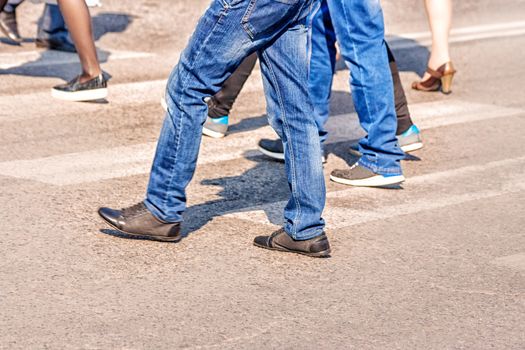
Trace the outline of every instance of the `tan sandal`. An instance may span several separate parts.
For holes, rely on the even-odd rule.
[[[441,90],[445,94],[450,94],[454,75],[457,71],[455,70],[451,60],[441,66],[436,70],[431,69],[433,68],[428,67],[426,71],[430,74],[429,78],[423,81],[417,82],[413,82],[412,89],[428,92],[437,91]]]

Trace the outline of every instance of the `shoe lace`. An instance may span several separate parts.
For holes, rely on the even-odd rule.
[[[123,208],[122,211],[123,216],[135,216],[143,213],[147,211],[147,209],[143,202],[140,202],[136,204],[127,208]]]

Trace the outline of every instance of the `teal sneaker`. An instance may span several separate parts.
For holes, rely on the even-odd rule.
[[[401,149],[406,153],[414,151],[422,148],[423,144],[420,131],[416,125],[412,125],[412,126],[400,135],[397,136],[398,142]]]
[[[228,128],[228,124],[229,118],[228,116],[221,116],[223,117],[214,118],[208,117],[203,127],[203,134],[209,136],[213,138],[221,138],[225,136],[227,132]]]
[[[221,138],[225,136],[228,130],[229,116],[224,116],[222,117],[214,118],[208,117],[203,127],[203,134],[210,137],[215,138]],[[164,97],[160,100],[162,108],[166,113],[168,109],[167,104],[165,98]]]
[[[403,152],[408,153],[422,148],[423,144],[420,131],[416,125],[412,125],[411,127],[401,134],[396,136],[397,137],[399,146]],[[349,153],[359,157],[361,156],[359,149],[358,143],[353,143],[349,149]]]

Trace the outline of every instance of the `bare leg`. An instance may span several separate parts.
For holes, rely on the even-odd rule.
[[[101,74],[101,70],[98,60],[92,32],[91,19],[87,6],[84,0],[58,0],[59,6],[71,35],[78,53],[82,67],[82,74],[80,80],[82,82],[89,80]]]
[[[452,0],[425,0],[425,6],[430,28],[432,33],[432,49],[428,64],[429,67],[435,70],[445,63],[450,61],[449,47],[449,43],[448,43],[452,17]],[[429,78],[430,74],[426,73],[422,80]]]

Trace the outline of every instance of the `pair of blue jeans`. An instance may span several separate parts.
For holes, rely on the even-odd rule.
[[[398,146],[396,137],[397,121],[394,102],[393,85],[384,35],[384,22],[379,0],[323,0],[319,11],[313,15],[312,37],[311,73],[309,88],[316,115],[316,119],[322,143],[327,139],[327,132],[324,126],[329,116],[329,100],[335,66],[335,58],[336,54],[335,43],[337,37],[342,56],[350,69],[353,100],[361,125],[368,135],[358,142],[362,154],[359,163],[373,172],[384,175],[398,175],[402,173],[400,161],[405,156]]]
[[[290,193],[290,198],[284,210],[284,229],[295,240],[307,240],[323,233],[324,221],[321,216],[325,202],[325,188],[318,131],[308,90],[308,80],[310,56],[310,14],[319,4],[317,0],[213,0],[198,24],[169,79],[166,94],[168,110],[164,121],[153,164],[145,201],[146,207],[158,218],[166,222],[180,222],[186,206],[186,188],[194,174],[201,140],[202,128],[207,116],[207,107],[205,99],[216,94],[224,82],[248,55],[257,52],[260,62],[266,98],[269,123],[282,139],[285,150],[285,166]]]

